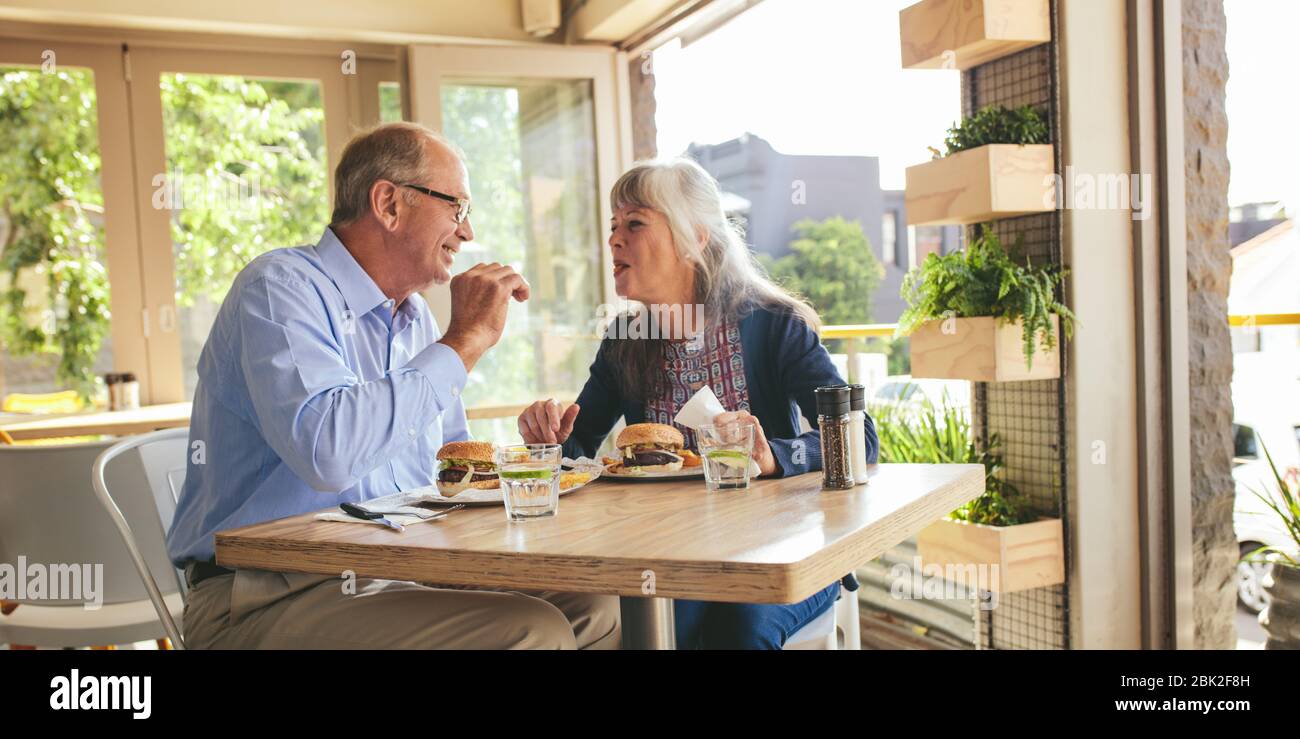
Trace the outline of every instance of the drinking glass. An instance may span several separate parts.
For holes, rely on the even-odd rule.
[[[722,426],[702,426],[697,429],[698,448],[703,461],[707,489],[711,493],[723,490],[746,489],[749,485],[753,440],[753,427],[746,424],[733,423]]]
[[[494,454],[508,521],[523,521],[553,516],[557,514],[560,485],[562,447],[557,444],[519,444],[498,448]]]

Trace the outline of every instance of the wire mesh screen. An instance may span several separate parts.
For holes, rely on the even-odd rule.
[[[994,433],[1000,439],[1006,481],[1015,486],[1044,515],[1067,520],[1065,368],[1066,348],[1062,340],[1061,379],[995,383],[974,383],[973,419],[979,445],[985,445]],[[984,106],[998,104],[1011,108],[1030,104],[1046,118],[1059,161],[1060,149],[1057,84],[1057,49],[1054,41],[967,70],[962,76],[963,115],[970,115]],[[1065,584],[1002,594],[992,610],[977,610],[977,649],[1069,649],[1069,593]],[[1036,264],[1061,263],[1061,230],[1060,211],[999,220],[991,226],[1006,247],[1017,247]],[[1071,562],[1067,527],[1065,553],[1067,573]],[[1056,39],[1056,1],[1051,4],[1053,35]],[[966,240],[974,235],[968,228]]]

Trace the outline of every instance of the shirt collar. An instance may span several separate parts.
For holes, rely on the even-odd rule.
[[[422,313],[416,301],[423,301],[422,296],[418,293],[413,293],[397,308],[397,313],[405,315],[410,322],[420,322]]]
[[[349,309],[358,315],[365,315],[389,299],[359,264],[333,231],[327,228],[316,246],[317,252],[321,259],[324,270],[337,286]]]

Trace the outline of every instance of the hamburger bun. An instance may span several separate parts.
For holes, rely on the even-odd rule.
[[[445,444],[436,455],[436,460],[453,459],[465,460],[495,465],[493,454],[495,449],[491,443],[482,441],[458,441]]]
[[[660,472],[677,471],[682,469],[683,465],[683,461],[678,461],[667,464],[653,465],[634,465],[640,470],[644,472]]]
[[[452,497],[468,489],[492,490],[500,486],[494,459],[495,447],[490,443],[482,441],[458,441],[445,444],[435,456],[438,461],[451,461],[482,465],[491,469],[476,471],[457,465],[448,465],[439,471],[436,486],[440,494],[446,497]],[[474,480],[470,482],[462,482],[467,475],[490,475],[490,479]],[[446,472],[452,466],[464,469],[463,473],[458,474],[454,471]],[[443,480],[444,472],[455,479]]]
[[[627,426],[616,439],[616,445],[622,453],[623,458],[622,463],[624,468],[635,467],[645,472],[663,472],[681,470],[684,461],[676,452],[680,451],[684,445],[684,438],[677,429],[669,425],[653,423],[639,423]],[[639,452],[635,447],[643,447]]]
[[[495,478],[491,480],[484,480],[470,483],[466,485],[462,483],[453,483],[438,481],[436,486],[440,494],[445,497],[453,497],[461,492],[468,489],[491,490],[499,487],[499,480]]]
[[[616,440],[615,445],[621,449],[634,445],[643,444],[652,444],[679,449],[683,447],[685,442],[681,433],[673,426],[655,423],[639,423],[629,425],[622,430]]]

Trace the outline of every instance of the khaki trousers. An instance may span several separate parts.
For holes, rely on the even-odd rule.
[[[338,577],[241,569],[230,575],[207,578],[190,590],[183,616],[184,640],[190,649],[618,649],[620,644],[618,596],[521,591],[473,590],[431,586],[411,582],[360,578],[348,582]]]

